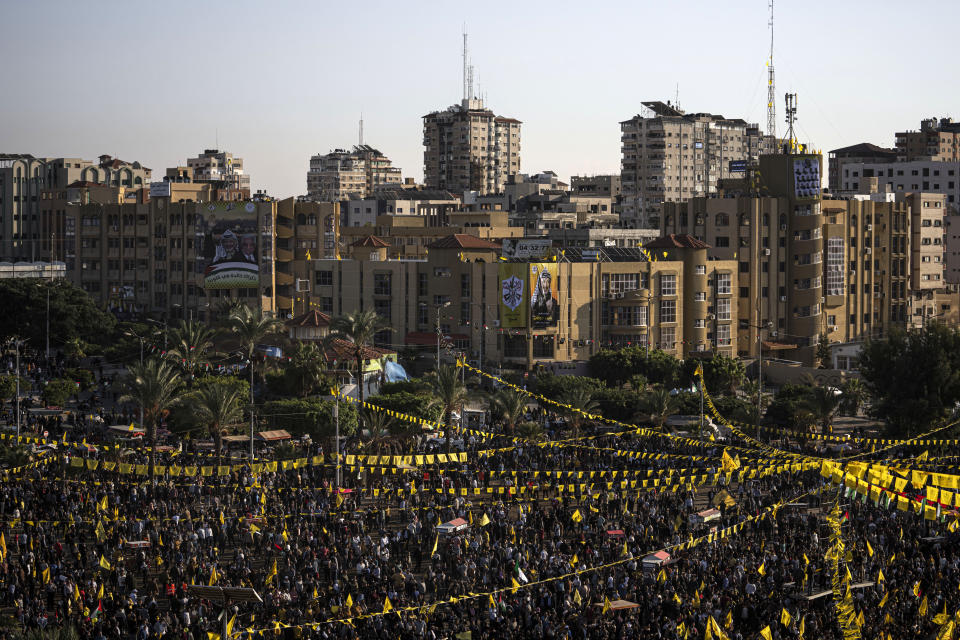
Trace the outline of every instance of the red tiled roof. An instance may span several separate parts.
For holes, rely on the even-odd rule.
[[[385,248],[390,246],[389,243],[384,240],[373,235],[369,235],[353,243],[352,246],[359,247],[364,247]]]
[[[650,249],[654,248],[663,249],[679,248],[696,249],[709,249],[710,245],[688,234],[669,234],[665,236],[654,240],[646,244],[645,248]]]
[[[501,244],[487,240],[468,234],[453,234],[437,240],[429,245],[428,248],[435,249],[486,249],[497,250],[501,249]]]
[[[335,339],[325,350],[325,356],[328,361],[334,360],[341,361],[353,361],[355,358],[355,344],[349,341],[341,339]],[[378,347],[367,346],[362,349],[362,357],[366,360],[378,359],[385,355],[395,354],[395,351]]]
[[[312,310],[285,322],[286,326],[293,327],[329,327],[332,319],[327,315],[316,310]]]

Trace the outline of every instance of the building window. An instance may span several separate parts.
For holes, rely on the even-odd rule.
[[[387,296],[391,295],[392,289],[392,274],[388,272],[389,273],[374,273],[374,295],[382,295]]]
[[[471,323],[471,302],[468,300],[461,300],[460,307],[460,326],[469,326]]]
[[[661,300],[660,305],[660,316],[659,320],[661,323],[676,322],[676,300]]]
[[[841,237],[830,237],[827,242],[826,285],[826,295],[843,295],[845,287],[845,260],[844,256],[845,252],[844,239]]]
[[[542,336],[533,336],[533,357],[538,358],[554,358],[555,352],[555,337],[551,335],[546,335]]]
[[[726,320],[727,321],[731,319],[731,298],[719,298],[717,301],[717,319],[722,321]]]
[[[731,344],[730,335],[730,325],[723,324],[717,326],[716,341],[718,347],[728,346]]]
[[[418,296],[428,296],[428,273],[418,273]]]
[[[676,275],[670,274],[661,274],[660,279],[660,295],[676,295]]]
[[[660,348],[664,350],[673,350],[675,341],[675,327],[662,327],[660,330]]]
[[[602,291],[605,296],[636,290],[638,287],[638,274],[620,273],[615,273],[611,274],[604,274],[602,277]]]
[[[328,314],[333,312],[333,297],[320,297],[319,307],[320,311]]]
[[[321,286],[333,286],[333,271],[317,271],[315,277],[316,285]]]
[[[387,321],[391,321],[391,299],[379,299],[374,301],[374,309],[377,314]]]
[[[715,239],[715,246],[718,248],[729,248],[729,236],[717,236]]]
[[[461,276],[461,297],[465,298],[469,298],[471,295],[471,276],[467,273],[462,273]]]
[[[417,322],[418,326],[424,326],[429,324],[429,307],[425,304],[419,304],[417,311]]]
[[[697,265],[695,269],[695,274],[698,275],[705,275],[706,273],[706,265]]]
[[[716,292],[720,295],[727,295],[731,293],[731,285],[732,275],[727,273],[716,274]]]

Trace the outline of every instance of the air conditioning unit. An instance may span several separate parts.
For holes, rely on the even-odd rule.
[[[836,325],[832,325],[828,327],[830,332],[834,332],[837,331],[838,327]]]
[[[492,326],[496,327],[500,327],[500,320],[498,319],[494,319],[492,322]]]
[[[871,224],[867,224],[866,227],[866,231],[868,231],[868,232],[873,230],[873,225]]]
[[[864,249],[864,253],[867,254],[872,254],[872,249],[871,247],[867,247]]]
[[[825,297],[821,297],[820,300],[820,304],[824,304],[826,301]]]
[[[770,249],[764,249],[764,255],[766,256],[770,256],[771,254],[771,253]]]
[[[786,302],[787,300],[787,296],[780,296],[780,301],[782,302]]]
[[[786,231],[787,229],[787,225],[785,224],[781,224],[780,226],[780,230],[782,231]]]

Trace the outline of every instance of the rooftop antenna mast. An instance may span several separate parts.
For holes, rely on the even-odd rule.
[[[364,143],[364,125],[362,111],[360,115],[359,126],[359,145],[362,147]]]
[[[463,85],[462,89],[463,93],[463,100],[469,100],[468,75],[468,36],[465,23],[463,26],[463,50],[462,54],[463,60],[463,75],[462,79]]]
[[[768,94],[767,117],[767,134],[775,138],[776,137],[775,108],[775,75],[773,57],[774,36],[773,5],[773,0],[769,0],[769,5],[770,15],[768,24],[770,29],[770,49],[769,58],[767,63],[768,71]]]
[[[786,121],[788,125],[787,135],[784,146],[788,149],[788,153],[793,153],[797,146],[794,128],[794,123],[796,119],[797,103],[797,93],[785,93],[786,113]]]

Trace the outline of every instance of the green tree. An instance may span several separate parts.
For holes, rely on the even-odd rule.
[[[73,337],[66,341],[63,346],[64,355],[70,363],[76,365],[85,357],[91,346],[78,337]]]
[[[380,395],[388,395],[405,392],[413,394],[428,394],[432,392],[432,386],[428,380],[421,378],[411,378],[407,380],[392,382],[385,382],[380,385],[379,391]]]
[[[602,349],[590,357],[588,364],[588,368],[592,377],[599,379],[609,386],[614,387],[621,386],[636,374],[646,375],[647,369],[646,365],[647,353],[642,347],[632,346],[619,349]]]
[[[784,384],[780,388],[767,409],[765,416],[767,421],[779,426],[795,431],[805,432],[815,418],[810,410],[813,386],[800,384]]]
[[[96,344],[108,343],[116,323],[115,317],[100,309],[88,294],[67,280],[39,280],[18,278],[0,280],[0,307],[5,311],[0,316],[0,340],[16,335],[28,340],[33,345],[44,345],[46,340],[47,292],[50,292],[49,333],[52,345],[62,345],[75,338]]]
[[[818,368],[823,369],[830,368],[832,361],[831,348],[829,338],[825,333],[821,333],[819,336],[816,349],[816,358],[818,362]]]
[[[921,330],[893,332],[886,340],[870,340],[865,343],[860,354],[860,374],[872,399],[870,410],[872,415],[888,422],[891,436],[913,436],[934,426],[936,422],[949,414],[960,399],[960,335],[956,330],[940,324],[932,324]]]
[[[352,343],[351,352],[357,369],[358,395],[362,407],[364,399],[365,388],[364,371],[364,362],[368,357],[368,350],[378,333],[385,330],[392,330],[384,319],[374,311],[368,310],[357,311],[336,317],[331,323],[331,337],[345,340]]]
[[[17,387],[17,376],[13,374],[0,375],[0,402],[4,402],[8,400],[15,400]],[[30,389],[31,385],[27,378],[20,376],[20,385],[21,393]]]
[[[431,394],[421,393],[413,393],[406,391],[401,391],[388,394],[381,394],[371,397],[367,402],[386,409],[418,417],[435,422],[441,419],[441,408],[435,401]]]
[[[858,415],[861,407],[869,396],[867,390],[860,378],[852,377],[844,382],[841,389],[842,393],[842,410],[849,415],[854,416]]]
[[[658,385],[649,391],[642,397],[641,404],[642,411],[648,416],[650,421],[656,424],[657,428],[662,431],[665,423],[668,416],[672,415],[676,412],[677,401],[675,397],[671,395],[669,390],[662,385]]]
[[[491,416],[496,415],[499,421],[503,423],[506,435],[514,435],[519,424],[527,410],[528,396],[508,388],[500,391],[491,397],[489,403]]]
[[[41,394],[45,404],[49,406],[63,407],[68,398],[78,391],[77,384],[71,380],[60,378],[48,381],[42,390]]]
[[[233,375],[208,375],[199,377],[194,380],[194,388],[199,389],[216,386],[224,389],[236,396],[238,408],[244,413],[248,408],[249,383],[241,377]],[[170,409],[166,419],[167,428],[173,433],[182,434],[190,433],[198,429],[198,423],[196,414],[190,403],[183,402]]]
[[[141,363],[133,364],[128,369],[128,374],[124,382],[126,391],[119,399],[120,403],[133,402],[142,409],[144,423],[150,448],[149,457],[149,472],[151,479],[154,473],[157,439],[157,433],[160,423],[169,411],[183,401],[181,393],[182,381],[178,373],[165,361],[155,358],[150,358]]]
[[[827,433],[830,424],[836,411],[840,406],[842,399],[841,391],[825,385],[816,385],[810,390],[807,404],[807,408],[814,417],[820,424],[822,433]]]
[[[64,371],[64,377],[67,379],[77,383],[79,391],[87,391],[94,387],[95,381],[93,372],[88,369],[78,368],[69,368]]]
[[[713,394],[734,394],[744,381],[746,373],[743,361],[718,353],[709,359],[699,360],[691,358],[684,362],[684,369],[689,369],[689,378],[685,381],[694,382],[695,377],[693,373],[698,362],[702,364],[706,389]]]
[[[593,399],[596,405],[596,412],[607,418],[627,422],[633,419],[636,413],[637,401],[639,396],[637,391],[614,388],[602,388],[593,392]]]
[[[546,373],[539,373],[534,380],[536,392],[548,398],[556,400],[578,389],[584,389],[588,391],[597,391],[605,386],[603,382],[597,378],[582,376],[558,375]]]
[[[540,441],[545,440],[546,436],[541,425],[537,422],[530,421],[520,423],[517,427],[517,435],[525,439],[535,441]]]
[[[460,380],[459,368],[454,365],[441,365],[430,378],[437,404],[442,408],[442,424],[444,425],[446,452],[451,453],[451,435],[453,430],[450,421],[451,413],[461,406],[467,400],[467,391]]]
[[[323,389],[327,391],[333,386],[333,382],[325,376],[326,363],[323,351],[316,343],[310,342],[296,341],[290,353],[290,360],[284,371],[285,376],[300,397],[312,395]]]
[[[260,412],[266,426],[270,429],[285,429],[293,435],[308,435],[317,440],[332,439],[335,433],[334,409],[335,401],[330,399],[306,398],[308,399],[280,399],[266,402]],[[358,413],[353,402],[339,402],[339,408],[341,437],[350,437],[358,432]],[[336,451],[332,447],[329,451]]]
[[[594,397],[595,393],[587,388],[580,387],[571,389],[558,400],[565,406],[562,410],[573,432],[573,437],[577,437],[580,431],[581,426],[586,418],[585,414],[593,414],[597,412],[598,405]]]
[[[167,352],[167,356],[176,368],[180,369],[184,375],[188,384],[192,384],[195,377],[203,374],[209,365],[218,331],[200,322],[181,321],[170,333],[170,347]]]
[[[243,420],[242,398],[237,387],[223,384],[207,384],[199,387],[189,395],[188,402],[195,414],[196,419],[205,425],[214,442],[214,447],[218,462],[218,466],[222,464],[222,439],[227,429],[235,426]]]
[[[252,383],[255,372],[256,352],[257,344],[279,333],[283,326],[280,320],[264,316],[261,312],[244,305],[233,306],[226,322],[229,330],[239,342],[243,353],[250,367],[251,387],[251,406],[253,402],[253,392]]]

